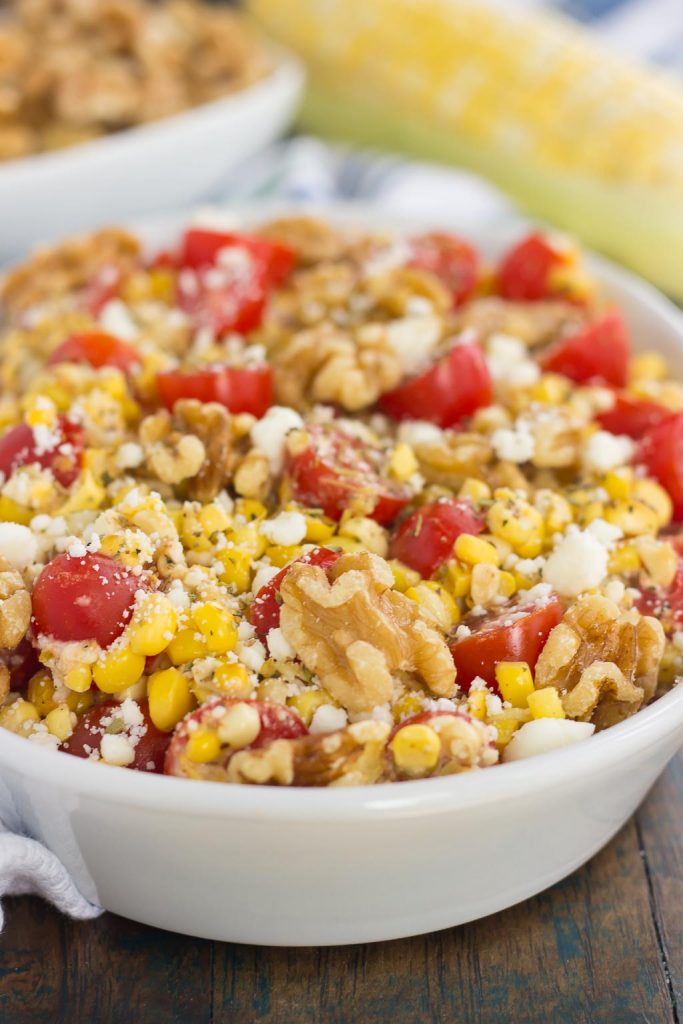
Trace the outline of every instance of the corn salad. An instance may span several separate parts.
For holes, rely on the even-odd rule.
[[[490,266],[466,240],[439,231],[404,238],[294,215],[241,230],[199,217],[165,252],[148,252],[134,235],[112,228],[38,252],[3,280],[0,376],[0,726],[43,746],[110,765],[217,782],[311,786],[390,782],[460,773],[574,742],[626,719],[673,685],[683,672],[683,539],[676,524],[683,520],[683,390],[658,352],[634,351],[623,316],[585,273],[577,250],[567,240],[532,232]]]

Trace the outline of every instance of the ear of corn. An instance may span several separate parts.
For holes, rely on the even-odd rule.
[[[317,132],[462,165],[488,176],[520,201],[533,214],[564,227],[647,276],[679,299],[683,292],[683,91],[661,74],[642,69],[601,48],[586,31],[558,15],[488,0],[301,0],[250,0],[249,7],[267,30],[298,52],[308,64],[310,85],[302,116],[304,126]]]

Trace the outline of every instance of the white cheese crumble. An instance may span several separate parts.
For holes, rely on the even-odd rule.
[[[492,378],[496,382],[501,382],[519,387],[530,386],[537,381],[540,375],[540,368],[534,360],[528,358],[528,351],[524,343],[515,337],[502,333],[494,333],[490,338],[487,345],[486,356],[487,365]]]
[[[592,735],[596,728],[592,723],[574,721],[567,719],[554,719],[546,718],[525,723],[513,736],[503,753],[503,761],[512,761],[544,753],[573,744]]]
[[[600,517],[591,522],[587,529],[587,531],[609,550],[623,537],[623,531],[617,526],[608,522]]]
[[[26,526],[11,522],[0,522],[0,555],[8,561],[12,567],[20,571],[33,564],[36,559],[38,544],[32,530]]]
[[[587,590],[597,587],[607,577],[608,567],[608,550],[591,532],[572,531],[563,536],[552,553],[548,556],[543,571],[543,580],[562,596],[575,597]]]
[[[133,746],[128,738],[121,734],[106,734],[102,736],[100,744],[100,753],[103,760],[110,765],[121,766],[125,766],[129,765],[134,761],[135,753]]]
[[[259,568],[255,574],[252,585],[252,593],[256,594],[275,576],[281,571],[278,568],[270,565],[264,565]]]
[[[428,422],[415,420],[402,423],[399,427],[397,436],[399,441],[403,442],[413,447],[423,444],[440,444],[443,438],[443,433],[440,428]]]
[[[245,643],[240,641],[236,646],[235,652],[240,661],[251,671],[256,672],[260,671],[266,658],[266,650],[263,644],[257,640],[252,640],[251,642]]]
[[[126,442],[119,447],[115,459],[117,467],[123,470],[136,468],[140,466],[144,460],[144,452],[142,448],[139,444],[132,442]]]
[[[119,299],[112,299],[102,308],[99,318],[99,322],[103,330],[126,342],[134,341],[138,337],[139,329],[131,316],[128,307]]]
[[[255,423],[251,429],[250,434],[253,445],[262,451],[268,458],[273,472],[277,473],[281,471],[284,455],[286,434],[293,429],[304,427],[303,419],[291,408],[279,406],[272,406],[266,413],[264,417]]]
[[[635,445],[631,438],[600,430],[591,435],[586,444],[583,454],[583,461],[587,468],[600,474],[627,464],[633,456],[635,449]]]
[[[276,627],[269,630],[267,636],[267,644],[270,655],[277,660],[285,660],[295,658],[295,651],[284,635],[280,627]]]
[[[528,424],[520,418],[512,428],[500,428],[491,435],[491,442],[497,457],[502,460],[520,464],[531,460],[535,453],[535,447],[534,438]]]
[[[339,730],[345,727],[348,720],[345,710],[329,704],[324,704],[317,708],[310,723],[309,731],[314,734],[319,733],[327,733]]]
[[[299,544],[305,537],[307,529],[306,519],[302,513],[295,511],[283,511],[272,519],[262,521],[259,527],[260,533],[274,544],[286,546]]]
[[[420,367],[439,343],[442,331],[442,323],[441,318],[431,315],[410,316],[389,322],[386,326],[386,336],[391,346],[397,355],[405,373],[412,373]]]

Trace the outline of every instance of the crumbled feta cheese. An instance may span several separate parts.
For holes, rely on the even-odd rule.
[[[126,342],[134,341],[138,336],[139,330],[125,303],[118,299],[112,299],[102,308],[99,318],[99,322],[103,330]]]
[[[441,318],[431,315],[409,316],[389,322],[386,326],[386,336],[391,346],[397,355],[405,373],[413,373],[421,366],[438,344],[441,338],[442,330],[442,323]]]
[[[303,421],[299,414],[289,407],[273,406],[266,413],[264,417],[255,423],[250,431],[250,435],[253,445],[262,451],[268,458],[273,472],[277,473],[281,471],[284,455],[286,434],[293,429],[303,427]]]
[[[189,609],[191,602],[189,594],[184,589],[181,580],[173,580],[170,586],[166,592],[166,595],[176,610],[181,611]]]
[[[135,756],[135,752],[129,738],[122,734],[115,734],[103,734],[100,744],[100,753],[103,760],[110,765],[121,766],[125,766],[130,765],[133,761]]]
[[[269,565],[263,565],[255,573],[252,585],[252,593],[257,594],[261,588],[265,586],[270,580],[280,572],[279,568]]]
[[[540,375],[540,368],[534,360],[528,358],[528,351],[523,342],[513,336],[495,332],[490,338],[487,345],[486,361],[492,379],[497,382],[503,382],[518,387],[528,386],[536,382]]]
[[[519,419],[512,429],[502,428],[495,430],[491,437],[491,442],[497,457],[502,460],[521,464],[532,459],[535,452],[534,438],[529,426],[524,420]]]
[[[635,444],[629,437],[611,434],[607,431],[598,431],[591,435],[586,444],[583,454],[583,461],[587,468],[599,473],[604,473],[610,470],[627,464],[633,456],[635,449]]]
[[[26,526],[11,522],[0,522],[0,556],[4,557],[15,569],[22,570],[33,564],[36,558],[38,545],[33,532]]]
[[[263,644],[257,640],[253,640],[247,643],[241,641],[236,645],[235,652],[240,661],[251,671],[258,672],[266,659],[266,650]]]
[[[501,699],[498,695],[491,693],[487,693],[485,698],[486,706],[486,712],[488,716],[493,716],[502,712],[503,708],[503,703]]]
[[[408,421],[400,424],[397,435],[399,440],[413,447],[423,444],[439,444],[443,439],[443,433],[441,429],[433,424],[425,421]]]
[[[573,597],[598,586],[607,576],[608,564],[608,550],[592,533],[577,531],[567,533],[559,542],[547,559],[543,571],[543,580],[562,596]]]
[[[144,460],[144,452],[142,448],[139,444],[132,442],[126,442],[119,447],[115,459],[117,467],[123,470],[136,468],[141,465]]]
[[[270,655],[277,660],[285,660],[295,658],[295,651],[285,637],[280,627],[276,627],[269,630],[267,637],[267,644]]]
[[[306,519],[302,513],[295,511],[285,511],[278,514],[275,518],[262,521],[259,527],[260,533],[274,544],[286,546],[299,544],[305,538],[307,527]]]
[[[73,538],[70,542],[67,548],[67,551],[70,557],[76,558],[80,558],[86,555],[87,549],[81,540]]]
[[[613,548],[616,542],[620,540],[623,536],[623,531],[617,526],[608,522],[601,518],[597,518],[591,522],[587,529],[587,531],[609,550]]]
[[[348,720],[345,710],[329,704],[324,704],[317,708],[310,723],[309,731],[314,734],[319,733],[327,733],[339,730],[345,727]]]
[[[144,725],[144,717],[138,703],[134,699],[126,698],[120,705],[121,716],[125,726],[130,728]]]
[[[592,735],[596,728],[592,723],[575,721],[568,719],[557,719],[545,718],[525,723],[513,736],[503,753],[503,761],[507,762],[541,754],[576,743]]]

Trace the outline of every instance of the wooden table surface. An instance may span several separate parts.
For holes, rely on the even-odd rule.
[[[0,1021],[4,1024],[253,1024],[368,1024],[373,1021],[416,1024],[683,1024],[683,755],[681,751],[637,814],[602,853],[564,882],[520,906],[478,922],[428,936],[380,944],[321,949],[268,949],[196,940],[142,926],[108,914],[94,922],[75,924],[34,898],[6,900],[7,925],[0,939]]]

